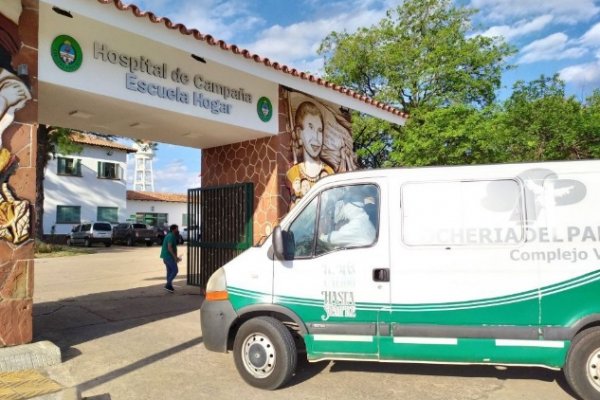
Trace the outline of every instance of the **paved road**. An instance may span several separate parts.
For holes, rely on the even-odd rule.
[[[560,373],[539,368],[512,368],[501,370],[485,366],[444,366],[339,362],[301,363],[297,375],[288,387],[274,392],[267,392],[248,387],[238,376],[231,355],[208,352],[203,346],[199,322],[199,309],[202,299],[198,288],[186,286],[185,271],[175,283],[176,294],[164,292],[164,267],[158,257],[158,247],[144,247],[130,248],[114,246],[109,249],[98,248],[98,254],[35,260],[34,331],[35,340],[48,339],[61,347],[63,356],[62,370],[67,370],[84,395],[92,399],[135,400],[238,399],[333,399],[474,400],[504,400],[508,399],[551,400],[572,399]],[[185,257],[181,267],[185,269]]]

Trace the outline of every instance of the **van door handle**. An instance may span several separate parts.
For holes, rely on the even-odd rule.
[[[389,282],[390,280],[390,269],[388,268],[375,268],[377,269],[373,269],[373,281],[378,282]]]

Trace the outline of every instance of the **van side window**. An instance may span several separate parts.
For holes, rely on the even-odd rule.
[[[295,258],[301,258],[309,257],[313,256],[315,229],[317,212],[318,198],[316,196],[300,214],[289,227],[288,231],[293,234],[295,245]]]
[[[441,182],[426,182],[406,183],[401,188],[402,226],[402,241],[408,245],[437,245],[444,246],[451,245],[472,246],[509,245],[523,242],[525,238],[525,225],[523,191],[520,181],[509,179],[492,180]]]
[[[337,249],[370,246],[376,242],[379,222],[379,192],[376,185],[353,185],[352,186],[338,187],[324,191],[321,195],[316,253],[318,255]]]

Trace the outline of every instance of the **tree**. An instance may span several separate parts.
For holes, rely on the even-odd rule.
[[[594,92],[584,105],[572,96],[566,96],[564,83],[556,75],[552,77],[541,77],[528,83],[520,81],[514,85],[512,95],[502,104],[489,106],[483,109],[463,104],[458,104],[432,110],[418,110],[413,114],[404,128],[402,136],[395,141],[392,155],[392,163],[398,165],[447,165],[578,159],[600,158],[600,91]]]
[[[476,10],[456,6],[449,0],[408,0],[400,6],[390,11],[378,24],[368,28],[362,28],[353,34],[333,32],[325,38],[318,52],[325,57],[325,71],[327,79],[384,102],[395,105],[412,115],[420,111],[463,104],[485,107],[493,102],[501,81],[502,72],[509,67],[505,61],[515,50],[498,38],[489,38],[478,35],[469,36],[470,19]],[[402,158],[396,152],[404,146],[395,142],[402,139],[403,129],[387,126],[383,132],[381,126],[365,120],[365,116],[358,113],[353,114],[356,148],[377,148],[376,157],[364,161],[359,154],[359,164],[376,167],[397,162]],[[381,143],[375,145],[373,138],[381,134]],[[368,157],[373,151],[365,151]],[[426,114],[422,113],[420,118],[425,118]]]
[[[412,115],[404,129],[402,137],[395,142],[395,148],[391,155],[393,164],[416,166],[478,164],[508,161],[508,155],[506,151],[506,140],[507,132],[500,123],[503,114],[501,108],[491,105],[482,110],[469,105],[457,104],[448,107],[431,110],[418,110]]]
[[[514,84],[512,96],[504,103],[505,113],[502,123],[507,131],[509,140],[506,145],[513,161],[533,161],[600,158],[600,94],[596,91],[587,101],[588,105],[580,103],[574,96],[566,97],[565,92],[565,83],[556,75],[547,78],[543,74],[540,78],[528,83],[520,81]]]

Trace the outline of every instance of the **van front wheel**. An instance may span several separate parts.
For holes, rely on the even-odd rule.
[[[580,396],[584,399],[600,399],[600,327],[595,327],[582,332],[575,337],[572,342],[564,369],[566,379],[572,389]]]
[[[234,347],[234,358],[236,367],[241,376],[249,384],[260,389],[274,390],[285,384],[291,377],[295,371],[297,360],[297,353],[294,340],[290,332],[281,322],[274,318],[262,316],[248,320],[240,328],[235,338]]]

